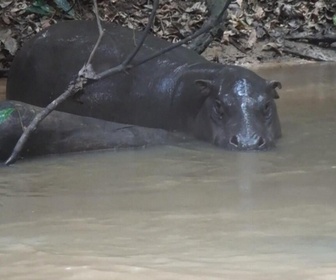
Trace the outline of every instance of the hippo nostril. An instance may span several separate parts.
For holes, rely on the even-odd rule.
[[[238,142],[238,138],[235,134],[234,136],[232,136],[230,140],[230,144],[231,144],[236,147],[238,147],[239,143]]]
[[[261,148],[262,147],[266,144],[266,141],[263,139],[265,138],[259,137],[257,144],[257,147]]]
[[[266,147],[267,143],[265,139],[266,138],[256,136],[256,135],[253,137],[245,137],[245,138],[239,135],[235,135],[231,137],[229,143],[236,148],[243,150],[263,149]]]

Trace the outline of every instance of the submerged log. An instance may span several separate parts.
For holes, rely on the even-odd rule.
[[[45,120],[32,134],[22,152],[22,157],[87,151],[92,150],[111,149],[132,148],[171,143],[178,139],[182,141],[182,136],[170,133],[161,129],[146,128],[132,125],[128,125],[111,122],[54,111]],[[4,101],[0,103],[0,159],[5,160],[11,153],[15,145],[25,128],[42,108],[15,101]]]

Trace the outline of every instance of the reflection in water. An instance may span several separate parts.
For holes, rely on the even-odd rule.
[[[259,71],[283,82],[284,89],[280,92],[279,113],[282,121],[284,136],[275,150],[256,153],[240,153],[224,151],[206,144],[194,143],[134,151],[89,153],[73,155],[55,156],[23,161],[9,168],[0,168],[0,279],[216,279],[251,280],[314,279],[323,280],[336,279],[336,148],[336,123],[335,66],[323,64],[285,67]]]
[[[253,200],[251,196],[253,185],[254,176],[258,173],[257,166],[255,163],[258,159],[255,153],[245,154],[239,153],[237,156],[237,168],[239,168],[237,176],[238,180],[239,188],[242,201],[241,204],[242,208],[246,211],[253,209]]]

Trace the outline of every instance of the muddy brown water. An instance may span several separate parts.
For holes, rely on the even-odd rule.
[[[278,104],[284,135],[275,150],[261,153],[241,153],[224,151],[205,144],[197,143],[121,152],[97,152],[60,156],[53,156],[22,161],[8,168],[0,168],[0,279],[56,279],[96,279],[219,279],[260,280],[305,279],[328,280],[336,278],[336,66],[328,64],[285,66],[257,70],[263,75],[281,80],[283,84]]]

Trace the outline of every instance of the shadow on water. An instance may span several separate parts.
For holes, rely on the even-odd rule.
[[[221,150],[202,143],[192,143],[175,146],[157,147],[145,150],[114,152],[96,152],[72,155],[55,156],[23,161],[9,168],[0,168],[0,279],[26,279],[27,275],[34,275],[34,279],[237,279],[269,280],[278,279],[336,279],[336,150],[334,146],[336,142],[336,66],[328,64],[307,64],[309,65],[283,66],[258,70],[263,76],[283,81],[278,106],[284,134],[276,149],[268,152],[252,153],[238,153]]]

